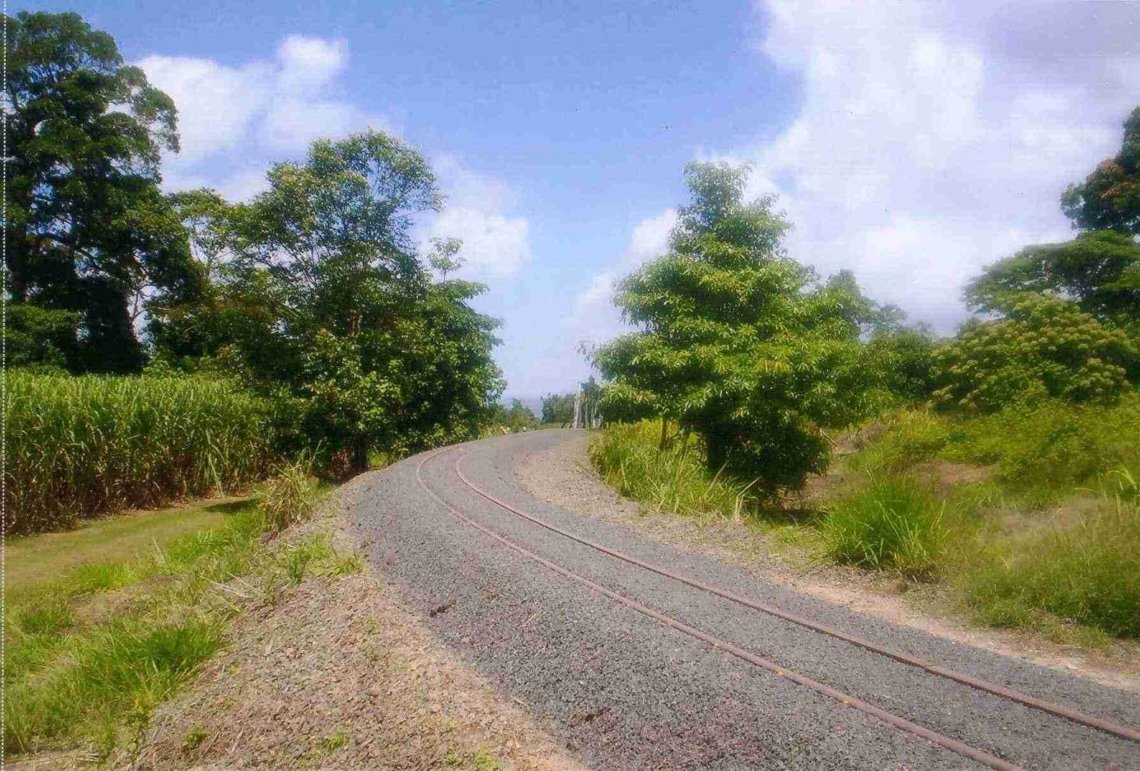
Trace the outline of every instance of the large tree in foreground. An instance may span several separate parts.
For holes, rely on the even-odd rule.
[[[51,328],[51,344],[15,350],[18,358],[68,366],[71,370],[128,371],[139,369],[145,357],[135,330],[149,303],[160,300],[171,306],[194,296],[202,287],[202,276],[191,261],[184,229],[159,188],[159,154],[162,149],[177,150],[174,105],[170,98],[149,84],[140,68],[125,65],[112,37],[89,27],[77,14],[23,13],[7,20],[10,45],[5,70],[9,165],[6,240],[14,329],[34,341],[38,329]]]
[[[640,328],[596,350],[594,360],[608,382],[603,407],[609,414],[652,413],[701,436],[710,468],[755,481],[755,489],[769,493],[802,485],[807,473],[824,469],[828,449],[822,427],[846,423],[858,413],[867,378],[860,354],[860,334],[873,310],[846,274],[821,285],[810,270],[786,257],[780,243],[789,226],[768,198],[746,203],[743,196],[747,170],[716,164],[690,164],[685,171],[692,202],[682,209],[668,252],[622,281],[616,301],[627,320]]]

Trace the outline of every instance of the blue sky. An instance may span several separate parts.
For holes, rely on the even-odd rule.
[[[479,307],[505,321],[497,357],[508,378],[508,394],[527,396],[572,388],[588,371],[576,349],[580,340],[604,340],[622,328],[610,302],[613,280],[660,251],[683,193],[680,168],[694,158],[748,161],[755,166],[752,193],[776,192],[797,227],[787,243],[792,255],[825,273],[851,267],[870,293],[950,332],[963,317],[959,289],[981,266],[1027,243],[1067,236],[1057,203],[1059,192],[1119,146],[1120,124],[1140,99],[1140,7],[1121,3],[1052,3],[978,10],[961,3],[879,4],[820,2],[429,3],[101,2],[16,4],[14,9],[76,10],[118,40],[124,54],[174,97],[182,115],[183,153],[164,164],[167,187],[213,186],[234,199],[255,194],[271,161],[301,157],[308,140],[374,126],[396,133],[430,157],[451,200],[447,212],[424,225],[424,235],[457,235],[468,243],[466,274],[489,283]]]

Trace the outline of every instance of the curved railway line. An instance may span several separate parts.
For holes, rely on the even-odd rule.
[[[872,642],[862,637],[672,571],[660,565],[642,560],[571,532],[502,499],[474,483],[464,471],[463,464],[469,451],[450,447],[424,455],[415,466],[415,479],[424,492],[459,521],[528,560],[677,632],[687,635],[753,666],[776,675],[870,716],[895,729],[994,769],[1019,769],[1016,763],[932,729],[788,668],[592,580],[527,548],[466,514],[444,498],[424,480],[423,471],[427,463],[454,454],[449,470],[463,486],[479,497],[512,515],[623,563],[721,598],[742,607],[759,612],[835,639],[929,674],[1131,742],[1140,742],[1140,730],[1036,697]]]

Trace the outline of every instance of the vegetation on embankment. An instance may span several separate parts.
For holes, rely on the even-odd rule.
[[[359,557],[338,555],[321,539],[281,545],[266,539],[279,525],[308,517],[315,503],[315,482],[296,469],[267,483],[257,498],[222,504],[224,521],[217,525],[212,517],[201,517],[202,530],[164,539],[169,527],[159,527],[146,547],[108,549],[107,538],[119,530],[120,519],[105,519],[71,533],[34,536],[13,541],[5,612],[5,750],[10,754],[88,747],[104,756],[133,740],[146,725],[151,711],[188,680],[225,643],[226,623],[245,601],[271,601],[282,586],[297,582],[313,571],[335,574],[360,570]],[[169,525],[190,516],[183,510],[124,518],[138,521],[151,516]],[[37,539],[68,538],[68,551],[37,549]],[[60,570],[45,571],[22,563],[47,556]]]
[[[498,322],[471,307],[484,285],[454,277],[462,262],[462,242],[444,236],[424,245],[414,232],[421,216],[442,210],[444,199],[429,161],[414,148],[377,130],[312,142],[306,155],[267,168],[264,190],[247,202],[229,202],[210,189],[163,193],[160,158],[179,146],[175,103],[125,61],[113,39],[74,13],[21,12],[4,20],[12,43],[8,62],[13,182],[6,190],[5,208],[16,227],[7,234],[7,364],[11,369],[7,522],[11,533],[64,528],[86,517],[234,487],[262,478],[271,461],[313,458],[322,476],[338,479],[367,469],[372,455],[390,457],[476,437],[489,420],[505,384],[492,356]]]
[[[754,498],[742,483],[707,470],[699,440],[674,436],[660,449],[660,422],[610,425],[592,439],[589,459],[609,485],[659,511],[691,516],[738,516],[765,528],[780,528],[781,541],[797,540],[806,556],[942,586],[954,609],[967,609],[981,624],[1032,629],[1069,641],[1098,642],[1110,636],[1140,638],[1140,452],[1140,397],[1132,396],[1111,408],[1049,402],[1035,408],[974,417],[941,415],[922,408],[902,409],[841,438],[860,447],[834,460],[830,473],[813,479],[808,489],[829,491],[775,502]]]
[[[29,533],[71,526],[78,520],[126,508],[156,507],[181,498],[238,490],[263,476],[268,464],[270,436],[266,426],[267,404],[224,381],[202,377],[137,377],[46,375],[15,371],[9,375],[6,502],[9,533]]]

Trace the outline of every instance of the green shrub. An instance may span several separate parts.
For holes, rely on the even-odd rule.
[[[309,518],[318,499],[319,487],[316,479],[310,476],[304,464],[295,462],[283,466],[276,474],[265,483],[258,497],[260,507],[265,517],[265,527],[269,532],[278,533],[293,524]]]
[[[1028,534],[1004,538],[983,552],[961,578],[970,605],[984,622],[1001,626],[1033,626],[1042,611],[1119,636],[1140,637],[1140,507],[1119,500],[1072,524],[1055,524]]]
[[[173,499],[240,487],[264,474],[268,438],[264,429],[264,403],[224,381],[197,377],[134,377],[43,375],[16,371],[9,374],[7,499],[6,510],[8,533],[30,533],[69,526],[79,519],[126,508],[158,506]]]
[[[882,431],[878,438],[851,459],[850,466],[855,470],[878,471],[899,471],[936,457],[951,438],[952,428],[950,419],[922,408],[902,410],[888,414],[881,419]]]
[[[882,570],[894,570],[913,577],[929,576],[935,572],[947,533],[942,521],[942,506],[914,480],[875,480],[858,492],[833,504],[826,512],[821,525],[828,555],[839,562]]]
[[[643,421],[629,424],[611,424],[593,437],[589,447],[589,458],[604,480],[624,495],[647,504],[660,511],[689,515],[717,513],[727,516],[738,516],[749,503],[747,485],[737,484],[719,474],[711,474],[706,471],[701,451],[696,441],[674,437],[663,450],[659,449],[661,428],[661,421]]]
[[[1105,474],[1140,476],[1140,395],[1125,394],[1116,405],[1072,404],[1059,400],[1046,400],[1034,407],[1017,407],[986,415],[939,414],[923,408],[904,409],[881,417],[881,434],[847,460],[847,466],[855,470],[896,472],[908,470],[921,463],[935,459],[994,468],[994,480],[1007,490],[1043,503],[1082,486],[1094,487]]]
[[[1132,388],[1127,371],[1135,365],[1139,353],[1125,331],[1104,326],[1073,303],[1048,296],[1026,295],[1012,306],[1006,319],[974,325],[938,351],[939,364],[945,385],[934,393],[938,402],[970,412],[992,413],[1014,405],[1033,405],[1046,398],[1110,404]]]
[[[1075,405],[1055,400],[1045,402],[1033,409],[1013,409],[956,423],[950,440],[939,456],[952,461],[995,466],[998,480],[1008,488],[1041,500],[1048,500],[1079,486],[1093,486],[1100,476],[1114,470],[1132,473],[1140,472],[1140,398],[1133,394],[1124,398],[1115,406]]]

